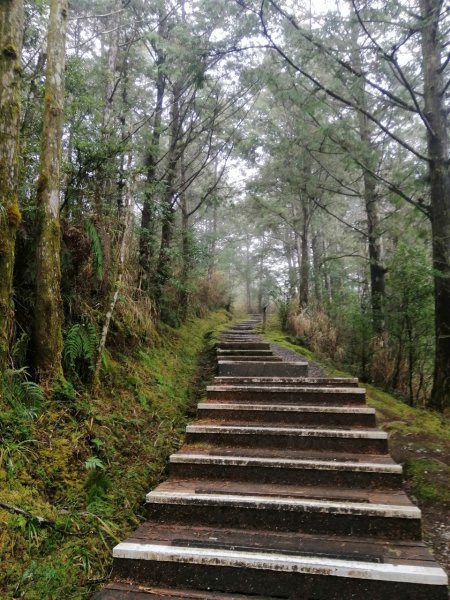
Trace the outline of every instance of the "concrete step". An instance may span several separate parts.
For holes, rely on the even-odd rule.
[[[217,355],[218,359],[231,357],[242,356],[269,357],[274,355],[271,349],[248,349],[239,344],[237,349],[224,349],[219,347],[217,350]]]
[[[264,355],[254,354],[248,354],[250,355],[240,353],[238,354],[232,354],[228,353],[224,354],[218,354],[218,358],[219,366],[222,361],[244,362],[242,361],[261,362],[281,362],[282,358],[278,356],[272,354],[266,353]]]
[[[226,385],[255,386],[259,387],[264,386],[303,386],[310,387],[314,386],[323,387],[358,387],[358,380],[355,378],[334,378],[324,377],[320,378],[314,377],[244,377],[222,376],[216,376],[214,379],[214,385],[222,386]]]
[[[363,405],[365,401],[365,389],[353,387],[347,388],[343,387],[295,386],[287,386],[267,385],[259,386],[253,385],[249,386],[243,385],[213,385],[207,387],[207,396],[209,401],[240,402],[280,404],[315,405]]]
[[[234,350],[238,349],[247,350],[271,350],[270,344],[265,342],[259,341],[219,341],[217,345],[218,349],[223,350]]]
[[[303,377],[308,375],[308,363],[302,362],[289,363],[280,361],[256,361],[238,362],[226,360],[218,360],[218,372],[219,376],[252,377]]]
[[[222,489],[216,481],[176,481],[170,480],[146,496],[148,517],[157,523],[180,523],[198,526],[216,526],[220,528],[238,527],[242,529],[291,532],[296,535],[301,533],[316,534],[329,534],[345,536],[357,536],[399,540],[421,540],[421,514],[418,508],[407,502],[407,498],[398,492],[384,495],[385,503],[368,502],[366,495],[358,491],[359,496],[347,489],[348,499],[336,500],[322,499],[322,495],[332,497],[326,490],[320,490],[317,498],[303,497],[287,489],[285,495],[273,486],[253,486],[249,484],[244,488],[236,484],[236,490],[229,485]],[[404,503],[400,504],[391,503],[397,498]],[[270,488],[273,494],[264,495]]]
[[[208,600],[211,588],[226,594],[244,593],[258,599],[288,598],[294,600],[345,600],[367,598],[371,600],[384,600],[389,595],[396,600],[447,600],[446,574],[432,562],[423,547],[398,543],[389,549],[382,545],[362,543],[355,553],[355,542],[350,549],[341,538],[332,547],[323,540],[307,538],[305,546],[308,550],[280,548],[280,536],[274,539],[265,536],[261,539],[249,538],[247,533],[222,535],[216,530],[204,528],[199,532],[191,527],[187,530],[179,527],[173,530],[153,524],[153,530],[147,535],[128,539],[113,549],[114,560],[113,575],[117,578],[126,578],[132,568],[135,577],[145,585],[168,585],[175,595],[175,588],[183,589],[187,585],[197,590],[204,590],[204,599]],[[229,598],[225,596],[222,600],[241,600],[238,596]]]
[[[387,434],[376,430],[330,429],[324,428],[309,428],[278,426],[274,427],[237,425],[229,426],[197,421],[196,424],[188,426],[186,440],[188,444],[205,444],[215,447],[237,445],[235,446],[258,448],[278,448],[302,450],[330,450],[338,452],[344,452],[384,454],[388,453]]]
[[[200,420],[210,420],[219,424],[230,425],[244,422],[249,425],[258,425],[264,423],[276,425],[281,424],[310,426],[353,427],[376,427],[375,409],[364,406],[304,406],[273,404],[254,404],[246,403],[216,402],[210,401],[198,404],[198,416]]]
[[[371,461],[328,460],[324,458],[291,458],[248,456],[240,454],[210,454],[199,450],[191,452],[181,451],[170,456],[170,472],[174,478],[213,479],[232,481],[244,481],[274,484],[291,484],[307,486],[334,486],[335,489],[353,487],[363,489],[402,489],[402,469],[400,465],[384,462],[379,458]]]

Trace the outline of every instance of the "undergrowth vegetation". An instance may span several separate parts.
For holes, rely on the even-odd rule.
[[[410,406],[402,400],[370,384],[363,384],[367,391],[367,403],[376,409],[378,424],[390,434],[390,450],[394,459],[404,465],[404,473],[408,489],[421,504],[435,506],[440,510],[446,505],[450,510],[450,420],[449,416],[422,408]],[[341,370],[338,361],[334,362],[330,359],[330,354],[312,351],[281,330],[278,319],[273,314],[268,321],[265,335],[268,339],[300,354],[309,361],[319,362],[329,374],[348,378],[349,373]]]
[[[111,547],[136,527],[142,518],[144,494],[157,484],[164,475],[168,455],[181,444],[187,417],[201,389],[199,359],[214,346],[214,332],[227,324],[228,314],[220,310],[203,319],[193,319],[177,330],[163,325],[152,336],[152,340],[133,344],[133,351],[105,355],[102,381],[93,395],[78,381],[63,383],[51,399],[45,398],[39,387],[29,381],[26,371],[6,372],[1,383],[0,416],[0,560],[0,597],[4,600],[23,597],[28,600],[88,598],[109,573],[111,562]],[[88,327],[80,326],[70,330],[66,336],[65,359],[68,371],[88,369],[92,333]]]

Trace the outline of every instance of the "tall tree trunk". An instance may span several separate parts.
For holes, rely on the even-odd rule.
[[[143,289],[149,289],[156,246],[155,235],[155,221],[156,205],[155,201],[157,177],[157,166],[159,158],[163,107],[166,85],[166,78],[164,73],[165,55],[161,50],[157,49],[156,65],[157,69],[156,90],[156,103],[150,143],[146,155],[146,188],[144,196],[141,220],[139,246],[140,281]],[[164,33],[163,16],[160,16],[159,36],[163,37]]]
[[[39,212],[39,228],[37,240],[37,281],[34,332],[35,364],[40,381],[50,383],[62,375],[61,359],[62,349],[62,308],[60,288],[61,275],[60,270],[60,221],[59,217],[61,144],[63,121],[66,23],[68,10],[68,0],[51,0],[49,22],[47,49],[47,61],[41,156],[37,189],[37,201]]]
[[[23,28],[23,0],[3,0],[0,4],[0,163],[0,329],[0,372],[5,368],[8,358],[10,335],[13,324],[12,285],[15,251],[15,241],[17,229],[21,218],[18,199],[19,157],[20,105],[20,75],[21,71],[20,58]]]
[[[160,249],[156,271],[154,300],[160,310],[164,287],[171,275],[171,246],[175,216],[175,210],[174,208],[176,189],[175,190],[178,163],[181,156],[180,145],[181,120],[180,113],[180,102],[181,84],[175,82],[174,86],[171,116],[171,127],[166,184],[162,199],[162,218],[161,241]]]
[[[431,201],[432,248],[434,275],[435,301],[435,322],[436,344],[433,388],[430,403],[431,407],[440,410],[450,407],[450,186],[448,157],[449,151],[444,94],[444,84],[441,69],[441,41],[439,33],[439,18],[443,3],[439,0],[420,0],[422,19],[422,42],[425,114],[429,124],[427,131]]]
[[[376,150],[372,139],[370,123],[366,115],[368,111],[367,96],[363,79],[357,81],[357,102],[362,111],[357,112],[359,133],[363,148],[364,163],[367,168],[363,168],[363,188],[364,202],[367,219],[368,245],[370,276],[370,294],[373,326],[376,333],[381,334],[384,329],[383,307],[385,292],[385,270],[381,257],[381,242],[379,230],[378,201],[376,190],[376,180],[372,174],[376,169]],[[352,62],[357,72],[363,72],[363,68],[360,49],[358,45],[358,34],[356,20],[352,29]]]

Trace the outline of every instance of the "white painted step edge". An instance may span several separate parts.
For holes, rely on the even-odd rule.
[[[294,572],[313,575],[341,577],[357,579],[440,586],[448,585],[448,578],[443,569],[436,567],[429,567],[384,563],[373,563],[354,560],[346,560],[308,556],[300,556],[258,552],[250,552],[204,548],[191,548],[151,544],[122,542],[113,549],[113,558],[165,562],[172,562],[229,567],[258,569],[290,573]]]
[[[189,453],[178,453],[170,456],[170,463],[187,464],[191,463],[200,464],[214,464],[236,466],[243,466],[293,468],[291,469],[299,468],[323,470],[346,470],[368,472],[401,474],[403,471],[401,465],[370,462],[355,462],[345,461],[343,462],[335,461],[273,458],[266,458],[238,456],[212,455]]]
[[[230,426],[212,425],[190,425],[186,427],[186,433],[223,434],[231,434],[235,435],[239,434],[262,435],[295,435],[301,437],[331,437],[361,439],[387,439],[387,433],[376,430],[355,430],[351,429],[347,430],[339,429],[335,430],[331,429],[315,429],[301,428],[277,427]]]
[[[266,510],[271,509],[280,509],[304,512],[308,511],[331,512],[338,514],[347,515],[379,516],[386,518],[421,519],[421,511],[414,505],[375,504],[360,502],[316,500],[306,498],[262,496],[256,495],[225,494],[160,491],[155,490],[146,495],[146,502],[154,504],[165,504],[217,506],[230,505],[234,507],[250,508]]]
[[[375,414],[375,409],[366,406],[358,407],[336,406],[306,406],[275,404],[264,404],[234,403],[214,403],[202,402],[197,405],[198,410],[204,409],[219,410],[266,411],[293,412],[324,413],[355,414]]]

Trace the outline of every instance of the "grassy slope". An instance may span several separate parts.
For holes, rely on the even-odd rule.
[[[406,485],[421,504],[434,504],[440,507],[444,504],[450,504],[450,419],[434,412],[408,406],[391,395],[371,385],[366,385],[368,404],[377,410],[378,424],[390,434],[390,450],[395,460],[405,464]],[[268,339],[303,355],[306,359],[319,363],[328,372],[336,376],[351,376],[335,369],[333,365],[316,356],[306,348],[294,344],[279,328],[275,320],[270,319],[266,334]]]
[[[205,319],[192,321],[178,330],[165,329],[154,347],[137,349],[132,356],[116,356],[108,361],[107,374],[95,397],[79,396],[71,400],[48,401],[37,418],[16,434],[17,438],[0,439],[0,501],[25,510],[56,523],[56,527],[40,525],[36,519],[0,508],[0,597],[4,600],[21,597],[28,600],[89,598],[95,588],[95,580],[108,577],[111,561],[111,547],[139,524],[143,495],[158,483],[164,475],[168,455],[181,445],[187,415],[195,400],[194,390],[199,384],[199,356],[214,342],[210,332],[220,330],[228,320],[224,312],[218,312]],[[0,411],[8,410],[0,399]]]

